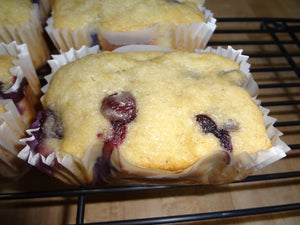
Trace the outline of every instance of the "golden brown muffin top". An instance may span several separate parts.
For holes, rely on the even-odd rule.
[[[68,28],[72,30],[78,27],[85,27],[92,24],[100,24],[104,29],[115,31],[123,31],[140,30],[148,28],[158,23],[165,22],[171,22],[177,25],[181,23],[203,22],[205,21],[203,13],[197,8],[201,3],[200,1],[192,0],[173,1],[171,0],[95,0],[56,0],[53,8],[54,14],[54,28]]]
[[[14,76],[10,73],[10,69],[13,67],[14,67],[13,60],[16,59],[17,59],[17,57],[10,55],[0,55],[0,80],[1,90],[4,91],[8,89],[13,85],[14,81]]]
[[[3,25],[3,24],[8,25],[22,24],[28,22],[30,19],[30,10],[34,9],[33,8],[33,5],[30,0],[0,0],[0,24]]]
[[[186,168],[210,152],[225,148],[220,139],[212,132],[205,133],[197,115],[206,115],[216,124],[218,132],[224,130],[230,134],[233,154],[238,155],[244,151],[252,153],[262,149],[269,149],[271,145],[263,123],[262,113],[247,91],[238,85],[246,78],[239,70],[239,65],[228,58],[210,53],[200,54],[177,51],[173,52],[151,52],[125,53],[105,52],[87,56],[63,67],[54,74],[48,90],[42,100],[44,107],[55,113],[61,124],[62,138],[51,138],[47,140],[48,145],[53,147],[60,155],[73,154],[79,157],[83,157],[88,147],[95,142],[104,142],[110,139],[113,134],[112,123],[102,110],[104,100],[109,96],[115,96],[130,93],[136,104],[136,117],[126,125],[126,136],[121,144],[117,146],[119,152],[129,161],[139,166],[167,170],[178,170]]]

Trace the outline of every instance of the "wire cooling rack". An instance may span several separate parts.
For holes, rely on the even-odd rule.
[[[300,163],[299,153],[300,145],[300,90],[300,43],[299,39],[300,29],[300,19],[278,18],[218,18],[217,23],[218,27],[208,45],[213,47],[220,46],[226,47],[229,45],[236,49],[244,49],[243,54],[248,55],[252,65],[251,72],[258,84],[261,92],[258,99],[262,100],[262,105],[272,110],[278,112],[279,117],[275,125],[278,129],[289,132],[291,129],[293,136],[284,140],[292,149],[286,158],[293,157]],[[198,213],[170,216],[135,219],[119,221],[84,223],[85,217],[86,197],[91,196],[118,193],[135,193],[156,190],[167,191],[171,189],[176,189],[189,188],[192,186],[133,186],[129,187],[121,187],[89,189],[84,188],[75,189],[43,191],[4,193],[0,193],[0,202],[13,200],[22,201],[29,199],[45,199],[45,204],[47,204],[47,199],[57,197],[77,197],[77,213],[74,219],[76,224],[87,224],[91,225],[100,224],[156,224],[194,222],[215,220],[227,218],[249,216],[254,216],[262,214],[280,213],[290,211],[298,211],[300,214],[300,199],[288,204],[279,204],[230,210],[226,211],[222,210],[213,212]],[[280,171],[277,173],[271,173],[252,175],[242,181],[234,183],[233,185],[240,183],[260,182],[263,183],[268,181],[275,180],[279,182],[292,179],[291,185],[299,184],[300,170],[294,171]],[[272,94],[281,92],[284,92],[284,98],[279,97],[271,100],[268,99]],[[293,112],[294,117],[281,117],[285,109]]]

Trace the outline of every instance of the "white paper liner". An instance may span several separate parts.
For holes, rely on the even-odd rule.
[[[290,149],[284,142],[279,139],[282,133],[273,126],[276,120],[268,116],[269,110],[260,106],[260,102],[254,95],[253,100],[258,104],[263,116],[264,123],[267,129],[267,132],[272,142],[272,148],[265,150],[261,150],[251,155],[245,152],[236,157],[226,151],[215,151],[200,160],[190,167],[184,170],[175,172],[143,168],[132,164],[126,161],[116,149],[112,152],[111,163],[112,167],[109,171],[109,176],[105,176],[106,170],[101,171],[104,183],[124,185],[125,184],[218,184],[227,183],[243,179],[252,173],[286,156],[286,154]],[[39,153],[35,153],[28,144],[18,155],[18,157],[69,184],[82,185],[101,185],[102,183],[93,183],[93,169],[95,164],[102,154],[103,143],[97,142],[90,145],[82,159],[69,155],[62,157],[55,153],[45,157]],[[56,58],[50,61],[54,68],[52,73],[47,76],[48,83],[60,64],[64,65],[69,61],[75,60],[75,58],[69,55],[71,51],[77,54],[73,54],[77,59],[84,56],[79,53],[89,52],[87,47],[82,47],[79,52],[73,50],[54,57]],[[211,51],[232,58],[241,65],[241,69],[249,71],[249,65],[246,63],[247,57],[241,55],[241,51],[237,51],[229,47],[227,49],[219,48],[215,50],[209,48],[203,51]],[[123,52],[127,49],[138,51],[154,50],[159,51],[160,47],[154,46],[144,46],[146,47],[140,46],[128,46],[114,50]],[[33,133],[39,130],[39,128],[26,130],[30,137],[20,140],[24,143],[35,140]],[[161,48],[168,51],[173,49]],[[47,86],[43,91],[47,91]]]
[[[16,107],[12,100],[8,99],[4,100],[0,100],[0,104],[2,104],[6,110],[6,112],[0,114],[0,166],[0,182],[2,181],[1,178],[11,179],[15,179],[18,177],[23,175],[27,171],[29,167],[27,167],[25,162],[20,160],[17,156],[20,150],[25,146],[20,145],[19,139],[25,137],[25,131],[27,127],[25,123],[22,119]]]
[[[37,7],[40,13],[41,17],[42,20],[46,20],[49,16],[51,11],[51,3],[50,1],[52,0],[39,0],[38,3],[33,3],[37,5],[36,7]]]
[[[41,87],[39,79],[37,75],[26,44],[22,44],[18,45],[15,40],[12,42],[8,44],[2,43],[0,43],[0,55],[12,55],[18,57],[18,59],[14,60],[13,63],[16,67],[11,68],[10,72],[14,75],[21,73],[25,76],[28,82],[36,96],[39,97],[41,96]]]
[[[17,108],[21,110],[22,117],[28,126],[32,121],[35,115],[35,111],[39,104],[39,99],[41,96],[41,89],[40,91],[41,86],[28,51],[27,45],[25,44],[18,45],[15,41],[8,44],[0,43],[0,55],[12,55],[18,57],[13,62],[14,66],[10,70],[11,74],[16,77],[16,80],[12,86],[7,90],[3,93],[9,93],[17,91],[20,87],[21,81],[22,83],[24,76],[29,84],[26,88],[26,92],[24,92],[24,96],[21,101],[17,102]]]
[[[0,27],[0,42],[8,44],[14,41],[18,44],[22,44],[26,43],[34,66],[36,69],[46,63],[47,59],[49,59],[50,53],[47,45],[43,35],[43,30],[41,24],[41,20],[38,8],[35,4],[34,9],[30,11],[30,15],[31,19],[28,23],[22,24],[11,25],[1,24]]]
[[[79,50],[74,50],[73,48],[66,52],[60,51],[61,54],[59,55],[52,55],[53,60],[48,60],[48,64],[50,65],[51,69],[51,74],[50,74],[44,77],[47,82],[47,84],[41,88],[41,90],[44,94],[48,88],[53,75],[59,68],[67,64],[85,56],[91,54],[99,53],[100,51],[98,46],[96,46],[88,48],[86,46],[82,46]]]
[[[27,128],[27,127],[21,116],[12,100],[10,99],[2,99],[1,101],[0,99],[0,104],[2,104],[6,110],[6,112],[2,113],[0,113],[0,120],[1,122],[5,122],[16,135],[16,136],[20,137],[25,135],[25,131]]]
[[[216,20],[213,16],[213,13],[209,10],[204,7],[203,7],[199,10],[201,10],[205,17],[205,19],[206,23],[198,23],[194,22],[189,27],[187,24],[183,23],[176,27],[175,34],[175,47],[176,49],[193,51],[197,49],[204,49],[206,46],[216,28]]]
[[[102,50],[112,50],[121,46],[127,45],[140,44],[161,45],[167,47],[171,47],[175,49],[188,50],[193,51],[196,49],[204,49],[216,28],[216,20],[213,16],[212,12],[204,7],[199,7],[199,10],[204,14],[205,22],[201,23],[195,22],[190,25],[183,23],[177,26],[173,24],[171,37],[163,43],[158,43],[159,35],[164,34],[169,31],[163,29],[159,32],[160,24],[158,24],[143,30],[118,32],[120,31],[112,31],[105,29],[99,25],[93,24],[85,28],[75,28],[73,31],[67,28],[63,29],[55,28],[53,26],[53,17],[50,17],[47,21],[46,31],[58,50],[67,51],[72,48],[79,49],[82,45],[91,46],[92,43],[90,35],[92,34],[96,35],[100,42]],[[201,6],[206,1],[199,1]]]
[[[126,45],[128,46],[123,46],[118,48],[112,51],[115,52],[135,52],[152,51],[166,51],[164,52],[174,51],[174,49],[161,46],[151,45]]]

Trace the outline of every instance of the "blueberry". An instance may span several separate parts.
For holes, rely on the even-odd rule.
[[[101,107],[101,111],[104,116],[104,117],[113,122],[118,122],[127,123],[132,121],[136,116],[136,104],[134,96],[129,92],[119,92],[121,93],[117,93],[107,96],[103,99]]]
[[[3,99],[12,99],[15,104],[16,104],[22,100],[24,96],[24,92],[25,92],[27,85],[28,87],[28,82],[26,78],[24,77],[20,83],[19,88],[17,90],[10,92],[6,92],[8,93],[3,92],[2,88],[1,87],[0,94]],[[14,81],[15,83],[16,78],[15,76],[13,83]]]
[[[34,4],[40,4],[40,0],[32,0],[30,1]]]
[[[90,35],[90,47],[98,45],[100,50],[101,50],[101,44],[97,33],[93,32],[91,32]]]
[[[231,137],[228,131],[227,131],[223,129],[218,129],[213,132],[213,133],[220,141],[221,146],[228,151],[232,152],[233,148],[232,149]]]
[[[201,114],[199,115],[197,115],[196,118],[197,121],[200,122],[202,128],[204,133],[206,134],[209,133],[213,133],[216,129],[217,131],[217,126],[215,122],[209,117],[207,115]]]
[[[208,116],[203,114],[200,114],[196,116],[196,121],[200,123],[201,126],[203,131],[205,134],[210,133],[211,133],[216,137],[218,138],[222,147],[226,150],[230,152],[232,152],[233,149],[231,141],[231,137],[228,131],[224,129],[219,129],[214,121]]]
[[[47,110],[46,113],[46,118],[42,127],[42,130],[47,138],[53,138],[62,139],[63,137],[63,129],[62,122],[59,115],[53,111],[49,110]]]
[[[53,111],[49,109],[48,109],[38,112],[36,121],[33,122],[30,127],[31,129],[40,128],[39,130],[31,132],[35,138],[35,139],[31,141],[27,141],[27,143],[30,147],[32,149],[30,150],[36,152],[34,153],[39,153],[46,157],[53,152],[54,152],[54,149],[49,146],[45,143],[46,138],[53,138],[62,139],[63,137],[63,129],[61,120],[58,114]]]
[[[116,147],[123,143],[123,142],[126,137],[126,129],[127,131],[126,125],[135,119],[137,110],[136,107],[136,102],[134,96],[130,92],[126,92],[122,92],[113,94],[105,97],[102,102],[100,110],[106,119],[107,119],[111,122],[112,130],[112,134],[108,139],[104,141],[104,146],[102,150],[105,161],[109,164],[109,159],[114,147]],[[97,137],[102,137],[102,135],[98,133]]]

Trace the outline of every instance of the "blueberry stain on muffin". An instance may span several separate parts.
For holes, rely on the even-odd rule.
[[[232,152],[233,149],[231,141],[231,137],[228,131],[227,130],[218,128],[217,124],[215,123],[213,119],[212,120],[209,116],[202,114],[200,114],[196,116],[197,123],[198,122],[199,122],[201,126],[203,133],[208,134],[208,133],[212,133],[215,137],[219,139],[221,146],[226,150],[230,152]]]
[[[132,121],[136,116],[136,102],[134,97],[130,92],[126,92],[122,91],[124,92],[117,93],[110,95],[109,95],[103,99],[101,107],[101,111],[104,116],[113,123],[123,123],[125,124]]]
[[[15,90],[11,91],[6,90],[3,90],[1,83],[0,86],[0,93],[3,99],[11,99],[15,102],[13,103],[18,103],[24,97],[24,93],[25,89],[28,84],[28,83],[26,79],[27,78],[23,78],[19,85],[19,88]],[[13,83],[15,83],[16,79],[16,77],[15,76]]]
[[[46,113],[46,118],[43,125],[42,129],[44,133],[47,138],[53,138],[62,139],[63,137],[63,131],[62,122],[59,115],[58,114],[51,110],[47,110]]]
[[[18,88],[15,90],[5,90],[5,88],[3,88],[3,84],[0,83],[0,96],[4,99],[12,99],[16,106],[20,114],[23,115],[25,109],[21,107],[18,103],[23,99],[25,95],[26,89],[28,86],[28,82],[26,78],[24,77],[20,83]],[[16,81],[16,77],[14,77],[13,82],[14,84]]]
[[[136,101],[133,95],[129,92],[123,92],[125,91],[106,96],[103,100],[100,109],[105,118],[106,118],[111,122],[112,128],[112,133],[111,137],[106,140],[104,144],[103,150],[103,154],[106,159],[110,159],[110,155],[114,147],[120,145],[124,140],[126,136],[126,125],[135,119],[137,111],[136,105]]]
[[[27,143],[31,148],[34,151],[39,153],[46,157],[53,152],[55,151],[45,143],[45,140],[51,138],[58,139],[62,139],[63,137],[63,128],[61,120],[59,114],[49,109],[46,109],[46,110],[39,112],[37,116],[37,120],[31,124],[31,129],[39,128],[41,128],[36,131],[32,132],[35,139],[32,141],[27,141]]]
[[[89,180],[109,182],[120,171],[131,172],[128,168],[135,168],[171,171],[182,171],[198,164],[199,160],[205,159],[216,152],[219,157],[211,160],[218,165],[221,160],[221,166],[230,163],[231,157],[237,157],[244,152],[251,154],[261,149],[268,149],[271,144],[264,125],[261,112],[246,89],[238,85],[235,81],[239,81],[239,73],[234,71],[240,68],[239,64],[224,57],[211,53],[197,54],[183,51],[161,52],[130,52],[124,53],[104,51],[98,54],[91,54],[62,67],[53,74],[48,88],[41,100],[44,107],[52,110],[54,114],[48,119],[49,129],[42,129],[45,137],[42,141],[47,153],[53,149],[59,159],[70,155],[88,163]],[[223,71],[233,71],[224,75]],[[59,129],[61,119],[63,129]],[[43,152],[37,148],[36,152]]]

